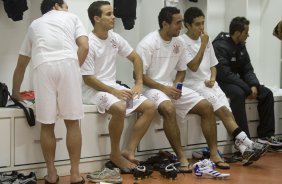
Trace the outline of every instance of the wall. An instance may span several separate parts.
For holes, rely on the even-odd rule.
[[[281,41],[271,35],[274,25],[282,18],[282,1],[278,0],[199,0],[197,4],[186,0],[179,0],[178,6],[183,13],[189,6],[198,6],[203,10],[206,16],[206,28],[212,41],[218,33],[222,31],[228,31],[229,22],[235,16],[245,16],[251,21],[250,30],[250,36],[247,41],[247,47],[257,75],[261,82],[269,86],[280,86],[280,71]],[[39,9],[41,1],[37,0],[28,0],[29,11],[24,12],[24,20],[15,22],[8,18],[3,6],[3,1],[0,1],[0,37],[1,41],[0,48],[0,81],[7,83],[10,90],[12,85],[12,75],[17,61],[18,53],[20,46],[30,22],[41,15]],[[117,18],[114,30],[123,36],[135,48],[138,43],[146,34],[159,28],[157,17],[160,10],[164,5],[164,0],[137,0],[137,20],[136,18],[134,29],[130,30],[124,30],[121,20]],[[87,9],[89,5],[94,0],[66,0],[69,6],[69,11],[78,15],[89,33],[93,29],[87,15]],[[117,66],[118,71],[117,78],[132,86],[134,82],[132,78],[132,65],[127,59],[118,57]],[[21,90],[25,90],[32,89],[31,77],[33,73],[28,69]]]

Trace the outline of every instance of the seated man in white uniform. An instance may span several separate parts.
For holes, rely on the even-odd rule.
[[[186,51],[189,57],[188,69],[187,70],[184,85],[196,91],[213,105],[215,115],[221,119],[229,134],[233,136],[235,141],[236,146],[242,154],[243,160],[243,165],[248,165],[260,158],[260,155],[267,151],[267,146],[257,143],[255,143],[249,139],[245,132],[240,129],[235,121],[226,96],[220,88],[215,80],[216,78],[216,70],[215,66],[217,65],[218,61],[215,55],[213,47],[206,32],[204,32],[204,27],[205,17],[202,11],[196,7],[192,7],[187,9],[184,15],[184,24],[187,29],[187,33],[180,36],[183,40],[186,47]]]
[[[184,45],[178,36],[182,27],[182,21],[183,19],[179,9],[172,7],[165,7],[160,12],[158,17],[160,29],[150,33],[144,37],[137,47],[137,52],[141,57],[143,61],[143,79],[145,86],[144,95],[154,102],[158,106],[158,111],[163,118],[163,124],[165,133],[169,141],[181,164],[180,171],[183,172],[192,172],[191,167],[181,146],[180,133],[179,128],[177,124],[176,115],[183,118],[190,112],[201,116],[201,127],[210,149],[211,157],[210,155],[211,160],[215,162],[219,168],[226,169],[230,169],[229,165],[222,160],[218,154],[217,149],[217,136],[215,118],[211,104],[196,92],[185,87],[183,87],[182,91],[175,87],[176,83],[184,80],[187,67],[188,57],[185,51]]]
[[[86,104],[96,104],[99,112],[104,113],[106,112],[112,115],[109,125],[109,129],[111,144],[111,152],[110,159],[114,164],[125,172],[136,167],[137,161],[135,158],[135,154],[136,148],[146,131],[150,125],[156,109],[153,103],[143,96],[141,94],[143,86],[142,75],[142,62],[139,56],[128,43],[128,42],[119,35],[111,30],[114,26],[115,20],[113,13],[113,9],[109,2],[105,1],[96,1],[91,4],[88,9],[89,18],[94,27],[93,31],[89,35],[89,53],[82,67],[82,73],[84,82],[82,90],[83,94],[83,102]],[[116,83],[116,60],[117,54],[127,58],[134,64],[134,71],[136,75],[135,86],[129,89]],[[124,150],[120,151],[120,140],[124,125],[124,119],[130,112],[137,112],[141,114],[135,123],[132,130],[128,145]],[[126,102],[132,100],[133,100],[133,107],[127,109]],[[132,76],[132,72],[126,71],[122,72],[128,72],[128,76]]]

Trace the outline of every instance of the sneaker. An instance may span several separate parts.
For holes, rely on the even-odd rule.
[[[257,142],[253,142],[252,147],[250,147],[254,150],[260,150],[260,156],[263,156],[268,150],[270,146],[271,145],[266,144],[262,144]]]
[[[282,146],[282,141],[281,139],[274,136],[270,136],[272,137],[259,138],[258,141],[259,143],[266,144],[273,146]]]
[[[87,174],[86,178],[90,181],[93,182],[97,183],[101,182],[118,183],[122,183],[122,178],[120,174],[120,172],[118,168],[115,168],[112,170],[108,168],[105,168],[101,171],[99,171]]]
[[[34,172],[30,172],[30,174],[29,175],[19,174],[16,181],[15,181],[11,184],[36,184],[37,182],[37,178],[35,173]]]
[[[253,161],[257,161],[260,157],[261,153],[261,150],[257,149],[255,149],[247,148],[242,155],[242,161],[244,166],[247,166],[253,163]]]
[[[4,183],[2,184],[6,183],[9,184],[7,183],[12,183],[16,180],[18,176],[18,172],[17,171],[13,171],[10,173],[0,172],[0,183]]]
[[[221,173],[215,170],[215,163],[208,159],[204,159],[204,160],[198,162],[193,165],[195,175],[198,177],[203,178],[210,178],[223,179],[230,176],[230,174],[228,173]]]

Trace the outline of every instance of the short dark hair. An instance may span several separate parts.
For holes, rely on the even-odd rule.
[[[229,29],[229,34],[232,35],[237,31],[242,32],[244,31],[245,27],[245,26],[250,24],[250,21],[248,20],[244,17],[236,17],[234,18],[233,18],[230,24]]]
[[[63,3],[64,5],[64,0],[43,0],[41,4],[41,11],[42,15],[50,11],[51,10],[52,10],[56,3],[57,3],[61,8]]]
[[[201,9],[200,9],[196,7],[191,7],[187,9],[184,14],[184,23],[187,23],[191,25],[193,22],[194,18],[200,17],[201,16],[205,17],[205,16]]]
[[[97,1],[93,2],[89,7],[88,10],[88,16],[93,26],[95,25],[95,22],[93,18],[95,16],[99,16],[100,18],[102,14],[101,7],[101,6],[106,5],[110,5],[110,2],[106,1]]]
[[[171,24],[173,15],[175,14],[179,14],[180,12],[180,10],[175,7],[166,7],[162,8],[158,16],[159,26],[161,30],[163,28],[162,23],[164,21],[170,24]]]

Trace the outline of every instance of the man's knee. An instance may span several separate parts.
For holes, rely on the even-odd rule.
[[[206,100],[202,100],[194,106],[190,112],[196,114],[197,114],[201,116],[208,115],[214,113],[213,107],[211,103]]]
[[[145,100],[140,106],[140,110],[141,108],[140,112],[142,113],[146,113],[153,114],[155,113],[157,108],[153,102],[149,100]]]
[[[126,106],[125,104],[121,102],[116,102],[118,103],[113,104],[110,108],[108,112],[110,114],[113,116],[125,117],[126,113]]]
[[[164,102],[163,102],[159,105],[158,110],[161,115],[165,117],[167,116],[172,117],[172,116],[176,116],[176,110],[174,104],[170,101],[166,101]]]

